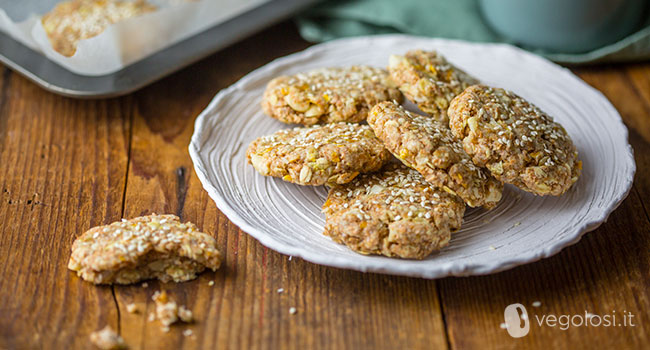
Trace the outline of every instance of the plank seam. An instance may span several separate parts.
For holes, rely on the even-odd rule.
[[[121,213],[121,217],[124,217],[126,202],[126,198],[128,182],[129,176],[128,178],[130,168],[132,148],[133,128],[133,113],[130,113],[128,124],[128,135],[127,158],[127,163],[125,177],[123,195],[122,200]]]
[[[436,291],[438,299],[439,307],[443,324],[444,329],[445,341],[447,345],[447,349],[452,349],[451,339],[446,318],[443,300],[441,292],[441,289],[439,285],[439,281],[436,281],[435,284]]]
[[[122,199],[121,212],[120,216],[124,218],[125,211],[127,190],[128,184],[128,178],[131,160],[132,149],[133,129],[133,113],[130,113],[128,121],[128,131],[127,160],[125,177],[124,184],[123,194]],[[114,302],[116,308],[117,316],[117,328],[118,334],[121,334],[121,317],[120,312],[119,303],[116,296],[115,289],[114,285],[111,285],[111,291]]]
[[[649,223],[650,223],[650,217],[648,214],[647,208],[646,208],[644,203],[642,199],[643,198],[640,194],[636,186],[637,185],[633,185],[633,188],[635,192],[638,197],[644,212],[646,218]]]
[[[111,286],[111,292],[114,303],[116,308],[117,314],[117,333],[121,335],[121,316],[118,301],[116,297],[115,288],[112,284]]]

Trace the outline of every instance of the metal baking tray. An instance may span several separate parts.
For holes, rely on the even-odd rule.
[[[284,19],[315,2],[317,0],[272,0],[219,24],[205,31],[193,36],[132,64],[117,72],[101,76],[86,76],[73,73],[51,61],[41,54],[16,41],[0,31],[0,62],[49,91],[62,95],[77,98],[102,98],[118,96],[134,91],[205,57],[264,28]]]

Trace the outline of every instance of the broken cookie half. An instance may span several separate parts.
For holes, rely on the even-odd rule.
[[[164,282],[172,281],[181,282],[193,279],[206,268],[213,270],[220,268],[221,256],[217,248],[215,238],[199,231],[193,223],[181,223],[176,215],[159,215],[153,214],[93,228],[78,237],[73,244],[68,268],[74,271],[85,280],[97,284],[130,284],[143,280],[156,278]]]

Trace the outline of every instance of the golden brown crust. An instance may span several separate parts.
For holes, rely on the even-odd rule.
[[[465,208],[464,204],[458,197],[433,187],[417,172],[400,164],[390,164],[379,172],[363,175],[346,185],[333,187],[329,192],[327,201],[323,206],[323,211],[326,215],[325,235],[357,252],[364,254],[376,254],[394,257],[413,259],[423,259],[433,251],[440,249],[448,244],[451,232],[460,228]]]
[[[578,159],[578,153],[571,139],[563,127],[540,109],[519,96],[507,90],[480,85],[476,85],[467,89],[453,100],[449,109],[450,126],[454,135],[463,142],[463,147],[477,165],[487,167],[496,178],[504,182],[513,184],[522,189],[540,195],[561,195],[567,191],[580,175],[582,164]]]
[[[385,70],[367,66],[350,66],[318,69],[290,76],[281,76],[274,79],[269,82],[263,96],[262,107],[266,114],[285,123],[309,125],[339,122],[360,122],[366,119],[367,114],[371,107],[378,102],[389,100],[403,100],[401,95]]]
[[[76,51],[78,41],[96,36],[103,32],[106,28],[112,24],[156,10],[156,7],[143,0],[134,1],[112,0],[71,0],[60,3],[51,11],[43,16],[41,21],[54,50],[65,56],[72,56]]]
[[[389,60],[389,71],[392,78],[406,98],[418,105],[420,109],[445,124],[448,124],[447,109],[452,99],[470,85],[478,84],[478,80],[451,64],[440,54],[435,51],[411,50],[403,56],[392,55]]]
[[[304,185],[342,184],[350,181],[360,173],[376,171],[391,158],[390,154],[376,137],[369,126],[350,123],[336,123],[321,126],[303,127],[282,130],[268,136],[261,137],[252,142],[247,150],[247,159],[261,175],[279,177],[286,181]]]
[[[158,215],[154,214],[92,228],[77,238],[73,244],[68,268],[74,271],[85,280],[97,284],[130,284],[142,280],[156,278],[164,282],[172,280],[180,282],[192,279],[207,267],[214,271],[220,266],[220,254],[216,247],[216,241],[209,235],[199,232],[193,223],[181,223],[176,215]]]
[[[503,184],[490,175],[488,171],[475,165],[468,154],[464,151],[461,143],[454,138],[448,127],[430,117],[418,115],[407,111],[397,104],[390,102],[383,102],[373,108],[368,118],[368,122],[384,145],[391,153],[405,164],[421,173],[428,182],[452,194],[460,196],[467,204],[473,207],[482,206],[489,209],[495,207],[502,195]]]

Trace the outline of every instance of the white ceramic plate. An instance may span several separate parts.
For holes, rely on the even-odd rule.
[[[508,45],[475,43],[397,35],[384,35],[332,41],[274,61],[244,77],[240,81],[219,93],[197,119],[189,150],[200,180],[221,211],[235,224],[269,248],[319,264],[356,270],[430,278],[493,273],[547,257],[578,241],[582,235],[601,224],[626,196],[632,186],[635,164],[626,129],[618,113],[603,95],[565,69],[537,56]],[[462,230],[453,235],[449,246],[421,261],[392,259],[384,257],[360,255],[322,235],[324,216],[319,210],[327,195],[326,187],[303,187],[260,175],[246,162],[245,153],[248,144],[257,137],[289,127],[263,114],[259,105],[265,85],[273,77],[321,67],[363,64],[386,67],[390,53],[402,53],[415,48],[439,50],[452,62],[488,84],[509,89],[528,99],[552,115],[564,126],[575,142],[584,165],[582,176],[569,192],[560,197],[537,197],[506,184],[502,201],[495,210],[467,209]]]

